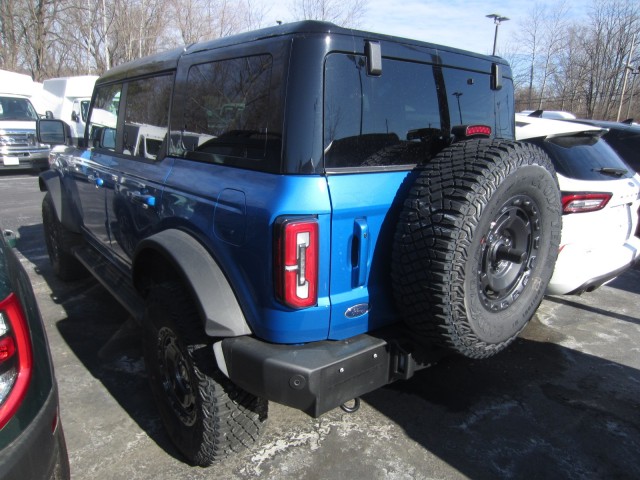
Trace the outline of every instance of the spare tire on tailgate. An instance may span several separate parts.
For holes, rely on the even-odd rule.
[[[404,204],[394,239],[392,270],[392,280],[395,298],[407,324],[422,342],[448,349],[472,358],[485,358],[499,352],[512,342],[534,314],[541,301],[555,265],[561,233],[561,201],[555,171],[548,156],[536,146],[508,141],[482,139],[457,143],[445,149],[422,168]]]

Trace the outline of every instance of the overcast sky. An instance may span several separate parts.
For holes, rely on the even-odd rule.
[[[526,19],[534,2],[530,0],[399,0],[369,0],[367,10],[361,29],[416,39],[451,46],[484,54],[491,54],[495,30],[495,25],[491,19],[486,18],[487,14],[496,13],[511,19],[500,24],[498,35],[498,54]],[[275,24],[276,20],[290,21],[289,0],[272,0],[271,8],[266,17],[268,24]],[[567,0],[572,16],[577,17],[584,16],[591,2],[586,0]],[[555,6],[559,1],[545,1],[536,2]]]

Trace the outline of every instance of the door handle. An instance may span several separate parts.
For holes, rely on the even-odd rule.
[[[134,191],[130,193],[130,197],[133,203],[141,205],[145,208],[151,207],[155,207],[156,201],[155,196],[141,193],[141,192]]]
[[[367,280],[368,270],[368,263],[370,238],[368,225],[366,219],[359,218],[354,220],[354,224],[352,246],[352,284],[353,288],[357,287],[364,286]]]

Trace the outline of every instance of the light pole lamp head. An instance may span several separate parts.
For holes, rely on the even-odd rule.
[[[488,18],[489,18],[493,19],[495,24],[499,25],[500,23],[504,21],[508,21],[510,19],[507,17],[499,15],[501,14],[492,13],[494,14],[489,14],[485,16]]]

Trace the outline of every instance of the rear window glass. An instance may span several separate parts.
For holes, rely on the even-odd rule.
[[[411,166],[428,160],[450,143],[452,127],[456,125],[480,124],[489,126],[498,137],[513,138],[513,108],[508,98],[509,88],[505,88],[498,94],[491,90],[489,74],[419,63],[383,58],[381,76],[367,75],[366,57],[336,53],[328,55],[325,65],[324,140],[325,169],[401,166]]]
[[[590,135],[581,135],[577,136],[564,136],[550,139],[534,141],[548,153],[558,173],[566,177],[581,180],[605,181],[620,178],[629,178],[633,176],[634,172],[619,156],[603,138]]]
[[[605,140],[609,143],[624,160],[627,164],[633,168],[636,172],[640,171],[640,129],[636,130],[616,130],[612,129],[604,135]]]

